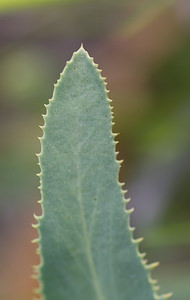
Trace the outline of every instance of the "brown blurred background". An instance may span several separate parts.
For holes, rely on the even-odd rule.
[[[32,266],[40,260],[35,254],[35,247],[30,241],[38,235],[31,227],[33,220],[33,213],[40,213],[40,207],[36,204],[40,196],[37,188],[39,179],[34,175],[39,171],[35,155],[41,147],[37,138],[42,133],[38,126],[43,124],[41,115],[45,110],[43,105],[52,94],[53,86],[67,61],[82,42],[89,53],[99,65],[107,79],[110,96],[113,101],[116,124],[113,131],[120,132],[118,149],[120,158],[125,160],[121,170],[120,179],[125,182],[132,201],[130,205],[136,208],[131,221],[136,228],[135,236],[145,235],[145,240],[141,247],[141,251],[146,251],[149,262],[157,260],[161,261],[161,266],[155,270],[153,276],[159,279],[162,292],[174,291],[173,300],[190,300],[190,294],[190,161],[189,157],[190,139],[190,0],[146,0],[138,1],[120,0],[116,1],[108,0],[97,1],[71,0],[64,1],[42,0],[37,1],[25,0],[0,0],[0,142],[0,296],[1,300],[30,300],[36,282],[29,277],[32,272]]]

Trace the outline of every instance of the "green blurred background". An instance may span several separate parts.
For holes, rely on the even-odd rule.
[[[1,128],[0,171],[0,300],[30,300],[36,282],[29,277],[32,272],[32,265],[38,263],[39,259],[35,254],[35,247],[30,241],[38,235],[31,227],[33,220],[33,212],[40,214],[40,208],[37,202],[40,196],[37,187],[39,183],[35,174],[39,171],[35,154],[41,149],[37,137],[42,134],[38,126],[43,124],[41,115],[45,110],[44,105],[52,95],[53,86],[67,61],[82,42],[91,55],[99,65],[107,79],[110,96],[113,100],[115,119],[114,132],[120,132],[118,149],[120,158],[125,160],[120,175],[121,181],[125,181],[129,197],[132,198],[131,206],[135,207],[131,222],[136,227],[135,236],[146,236],[140,250],[146,251],[149,263],[159,259],[162,265],[153,272],[153,277],[158,277],[162,292],[174,292],[173,300],[190,300],[190,192],[190,161],[189,157],[190,141],[190,0],[146,0],[138,1],[120,0],[116,1],[108,0],[95,1],[73,0],[40,0],[36,1],[26,0],[0,0],[0,124]]]

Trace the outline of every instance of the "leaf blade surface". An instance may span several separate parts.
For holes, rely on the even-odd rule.
[[[151,300],[155,299],[153,288],[149,281],[149,269],[144,267],[135,244],[132,240],[132,235],[129,225],[129,211],[125,211],[124,193],[118,180],[120,164],[116,159],[114,135],[112,131],[112,117],[105,84],[96,66],[85,50],[81,47],[73,56],[61,76],[54,90],[53,98],[48,106],[45,121],[44,134],[42,140],[42,150],[40,155],[43,216],[40,220],[40,247],[43,260],[39,277],[42,283],[42,291],[46,300],[69,300],[73,299],[80,300]]]

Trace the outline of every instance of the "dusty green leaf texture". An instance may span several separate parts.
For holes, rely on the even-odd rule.
[[[155,264],[149,266],[144,264],[142,255],[137,248],[138,241],[133,240],[132,233],[129,223],[130,210],[126,210],[126,202],[123,189],[118,180],[120,163],[116,158],[115,146],[116,148],[115,136],[112,132],[112,115],[104,81],[92,59],[82,46],[67,64],[55,87],[53,96],[47,107],[47,112],[44,117],[43,136],[41,140],[41,151],[39,158],[41,168],[42,216],[37,218],[38,224],[34,227],[39,227],[39,249],[41,260],[37,276],[41,283],[41,293],[46,300],[144,300],[167,299],[169,295],[157,296],[154,283],[149,274],[150,270]]]

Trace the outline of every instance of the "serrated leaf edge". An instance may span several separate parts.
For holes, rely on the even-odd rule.
[[[136,251],[139,258],[144,268],[148,270],[148,281],[152,287],[155,300],[166,300],[170,298],[174,293],[169,293],[161,295],[158,295],[157,292],[159,290],[159,286],[157,284],[157,280],[153,279],[151,275],[151,271],[156,268],[159,264],[159,262],[148,264],[146,259],[144,259],[147,253],[141,253],[139,250],[139,245],[144,239],[143,237],[134,239],[133,234],[135,227],[130,227],[130,215],[134,212],[134,208],[127,209],[127,204],[132,200],[129,198],[125,198],[127,191],[122,188],[126,184],[118,181],[118,184],[120,185],[123,196],[124,208],[125,212],[129,217],[128,229],[130,230],[131,234],[131,242],[136,245]],[[38,222],[32,225],[33,228],[37,229],[38,234],[38,238],[34,239],[31,243],[37,243],[38,247],[36,251],[36,254],[40,255],[40,264],[33,266],[33,273],[31,277],[36,280],[38,280],[39,286],[33,290],[34,295],[33,300],[45,300],[43,293],[43,284],[40,278],[40,270],[43,264],[43,257],[41,253],[41,248],[40,244],[41,238],[39,229],[40,221],[43,217],[43,203],[41,190],[42,188],[42,181],[41,177],[42,173],[42,169],[40,173],[36,174],[40,179],[40,184],[38,188],[41,194],[41,199],[37,201],[41,205],[42,213],[40,216],[34,215],[34,219]],[[40,140],[40,144],[42,145],[42,141],[44,137],[44,130],[48,113],[48,108],[53,100],[56,89],[64,73],[68,66],[73,62],[74,58],[80,51],[84,51],[89,59],[97,70],[99,74],[99,78],[103,81],[105,90],[108,96],[109,90],[107,89],[106,77],[101,76],[102,70],[98,68],[98,64],[95,63],[93,58],[89,56],[88,52],[84,48],[82,43],[78,51],[74,52],[71,59],[66,62],[66,66],[60,74],[60,77],[54,85],[54,90],[52,98],[49,99],[48,104],[44,104],[46,110],[46,114],[42,114],[44,124],[39,126],[42,131],[42,136],[37,138]],[[120,153],[116,150],[116,146],[120,142],[114,139],[120,134],[118,133],[113,133],[113,126],[116,124],[113,121],[114,117],[113,108],[111,105],[112,99],[107,98],[110,108],[112,117],[111,126],[111,133],[114,140],[115,148],[116,162],[121,166],[124,160],[118,160],[116,156]],[[38,159],[38,164],[41,169],[40,158],[42,151],[36,155]]]

